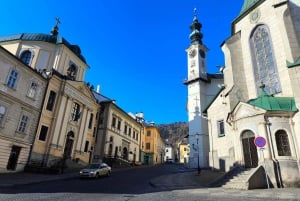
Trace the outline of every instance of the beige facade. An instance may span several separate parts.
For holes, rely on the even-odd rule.
[[[16,57],[0,46],[0,67],[1,71],[0,76],[0,173],[9,172],[18,172],[23,170],[27,162],[35,136],[39,119],[41,114],[41,110],[43,103],[43,99],[47,83],[46,79],[16,58]]]
[[[37,128],[34,132],[34,142],[28,164],[37,166],[48,167],[62,167],[64,163],[69,162],[69,166],[80,164],[84,165],[90,162],[93,151],[96,126],[96,118],[99,106],[93,94],[93,89],[85,83],[83,81],[88,66],[84,58],[81,53],[79,46],[71,44],[63,38],[58,35],[58,27],[55,26],[51,35],[45,34],[22,34],[5,37],[0,38],[0,44],[6,49],[37,72],[47,79],[47,88],[44,88],[45,97],[40,101],[43,101],[42,112],[38,120],[36,119]]]
[[[207,110],[210,139],[210,166],[214,168],[228,171],[236,166],[243,166],[249,168],[258,168],[265,165],[270,182],[275,186],[285,186],[300,179],[299,167],[300,155],[300,140],[297,134],[300,130],[300,116],[298,111],[300,107],[299,88],[300,47],[299,43],[300,39],[300,4],[299,0],[284,1],[272,0],[268,1],[258,0],[251,4],[246,0],[240,15],[232,22],[232,36],[223,43],[222,48],[225,56],[224,87]],[[262,137],[267,140],[263,150],[253,142],[258,137]]]
[[[100,102],[101,108],[99,115],[98,127],[96,144],[94,152],[94,156],[93,161],[97,162],[103,160],[109,163],[113,166],[118,162],[122,162],[126,164],[136,164],[140,163],[140,145],[142,129],[142,125],[136,121],[135,117],[127,113],[117,106],[114,101],[104,97],[100,94],[96,94],[97,100]]]

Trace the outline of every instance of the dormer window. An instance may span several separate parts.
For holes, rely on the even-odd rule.
[[[20,56],[20,60],[27,65],[29,65],[31,61],[32,55],[31,51],[27,50],[26,50],[22,52]]]
[[[67,71],[67,78],[73,80],[75,80],[77,75],[77,68],[74,64],[70,64],[70,65]]]

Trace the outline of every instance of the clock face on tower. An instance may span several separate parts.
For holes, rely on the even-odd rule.
[[[189,51],[189,55],[191,58],[195,57],[195,56],[197,52],[194,48],[193,50],[191,50]]]

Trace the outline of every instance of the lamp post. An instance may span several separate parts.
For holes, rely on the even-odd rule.
[[[201,134],[197,133],[196,132],[195,137],[197,144],[197,153],[198,151],[197,155],[198,161],[197,159],[198,166],[197,167],[198,173],[199,175],[201,171],[200,167],[200,163],[199,158],[200,158],[199,151],[199,142],[198,144],[200,135]]]

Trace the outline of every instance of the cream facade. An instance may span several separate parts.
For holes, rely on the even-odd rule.
[[[210,164],[212,168],[228,171],[237,166],[256,169],[264,166],[273,187],[279,187],[286,186],[300,179],[299,165],[300,157],[300,139],[297,134],[300,130],[300,116],[299,112],[300,104],[299,78],[300,56],[300,0],[285,1],[281,0],[261,0],[251,1],[245,0],[240,15],[232,22],[232,36],[223,43],[222,47],[225,57],[224,86],[207,109],[210,141]],[[265,139],[266,144],[260,142],[256,139]]]
[[[140,164],[140,145],[142,129],[142,124],[138,122],[134,116],[130,115],[117,106],[114,101],[99,94],[95,92],[95,95],[101,107],[99,114],[97,136],[95,148],[93,162],[105,161],[114,167],[118,162],[122,162],[126,164]]]
[[[0,67],[1,71],[0,78],[0,173],[11,172],[16,172],[23,171],[29,157],[34,141],[38,123],[41,113],[45,91],[47,86],[47,80],[28,66],[22,62],[16,57],[0,46]]]
[[[183,165],[188,166],[190,151],[190,145],[186,143],[181,143],[178,145],[179,153],[179,163],[181,164],[185,164]]]
[[[79,46],[71,44],[65,39],[58,35],[58,26],[53,27],[52,34],[21,34],[10,36],[0,38],[0,44],[6,49],[37,72],[47,79],[47,88],[44,89],[45,96],[43,100],[42,111],[40,117],[37,121],[37,128],[34,137],[34,144],[31,151],[31,155],[29,159],[28,166],[32,165],[43,167],[63,167],[67,162],[69,166],[73,166],[77,164],[82,165],[89,163],[92,158],[96,126],[96,117],[99,107],[93,94],[93,88],[87,85],[83,80],[88,66],[82,54]]]

